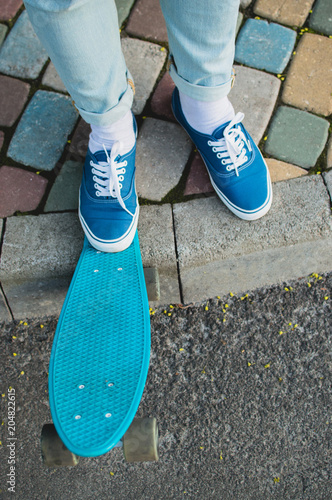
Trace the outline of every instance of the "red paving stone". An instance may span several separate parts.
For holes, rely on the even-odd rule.
[[[69,148],[69,152],[79,156],[81,158],[85,158],[87,152],[90,130],[91,132],[90,125],[85,122],[84,120],[80,119],[79,123],[72,138]]]
[[[151,103],[151,108],[154,113],[161,117],[172,121],[176,121],[173,114],[171,107],[171,103],[172,93],[175,87],[174,83],[168,72],[163,76],[163,77],[157,86],[152,98]]]
[[[147,39],[161,42],[165,42],[168,40],[166,26],[160,5],[158,0],[138,0],[130,16],[126,29],[129,34]]]
[[[0,75],[0,126],[12,126],[20,114],[26,101],[31,87],[26,83],[11,77]]]
[[[0,131],[0,151],[1,151],[4,140],[4,132],[2,131]]]
[[[8,20],[12,19],[23,4],[23,0],[0,0],[0,20],[8,21]]]
[[[185,188],[184,195],[188,195],[208,193],[215,191],[212,186],[205,165],[200,155],[197,151],[191,165],[190,170],[186,184]]]
[[[48,181],[44,178],[38,175],[15,167],[4,166],[0,168],[0,217],[6,217],[12,215],[17,211],[24,212],[28,212],[36,209],[38,206],[44,194]]]

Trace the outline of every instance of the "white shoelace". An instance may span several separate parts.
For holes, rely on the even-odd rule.
[[[110,157],[104,145],[103,146],[107,160],[106,162],[102,162],[94,163],[91,159],[90,164],[92,168],[93,180],[95,182],[94,187],[96,190],[96,196],[110,196],[117,199],[124,210],[133,217],[134,216],[126,207],[121,194],[122,184],[126,171],[127,161],[119,162],[115,161],[119,154],[121,147],[121,142],[116,142],[111,149],[111,153]]]
[[[237,176],[239,177],[238,168],[248,160],[244,146],[245,144],[250,152],[252,150],[251,146],[240,127],[235,126],[242,121],[244,117],[244,113],[237,113],[233,119],[225,129],[224,132],[224,137],[215,141],[208,141],[208,145],[211,146],[213,151],[217,153],[217,157],[221,159],[221,164],[226,165],[226,170],[229,171],[235,170]]]

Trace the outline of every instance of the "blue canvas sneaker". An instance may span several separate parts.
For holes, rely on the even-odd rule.
[[[83,174],[79,197],[79,218],[86,236],[93,247],[104,252],[119,252],[128,248],[133,240],[137,227],[139,208],[135,185],[135,164],[136,144],[127,154],[121,154],[121,142],[116,142],[109,152],[105,149],[92,154],[88,149],[83,170]],[[136,133],[136,123],[133,117],[135,131]]]
[[[172,105],[174,116],[186,131],[196,146],[207,168],[211,182],[216,192],[225,205],[239,218],[247,220],[255,220],[265,215],[271,207],[272,199],[272,189],[270,175],[266,164],[259,150],[241,122],[244,117],[244,113],[239,113],[230,121],[217,128],[211,136],[196,131],[188,123],[182,111],[178,89],[175,88],[172,98]]]

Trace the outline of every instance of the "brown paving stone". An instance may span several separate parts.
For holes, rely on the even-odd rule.
[[[87,151],[90,131],[91,131],[90,125],[86,123],[83,119],[80,119],[79,123],[72,138],[69,148],[69,152],[78,156],[81,158],[85,158]]]
[[[0,217],[6,217],[12,215],[17,211],[24,212],[28,212],[36,209],[38,206],[44,194],[48,181],[44,178],[38,175],[15,167],[4,166],[0,168]]]
[[[0,152],[1,150],[3,145],[4,139],[4,132],[2,131],[0,131]]]
[[[192,162],[190,169],[185,188],[184,195],[188,195],[208,193],[215,191],[212,186],[204,163],[199,153],[197,151]]]
[[[315,0],[257,0],[254,6],[254,13],[265,18],[270,19],[279,23],[291,26],[302,26],[306,19]]]
[[[332,114],[332,100],[331,96],[332,80],[331,62],[332,60],[332,39],[318,35],[306,33],[302,38],[297,48],[296,54],[292,62],[286,79],[282,96],[282,101],[286,104],[299,108],[303,110],[326,116]]]
[[[266,163],[269,169],[270,174],[272,182],[276,182],[290,179],[302,176],[307,174],[306,170],[291,164],[285,162],[270,158],[265,158]]]
[[[28,84],[16,79],[4,75],[0,75],[0,126],[12,126],[20,114],[23,108],[28,96],[30,88]]]
[[[0,0],[0,20],[4,20],[6,21],[12,19],[23,4],[22,0]]]
[[[130,16],[126,29],[127,33],[136,36],[156,41],[163,42],[168,40],[166,26],[160,5],[158,0],[138,0]]]
[[[167,71],[159,83],[153,95],[151,102],[151,108],[154,113],[161,117],[172,121],[176,121],[171,108],[171,103],[172,93],[175,87],[175,85],[171,77]]]

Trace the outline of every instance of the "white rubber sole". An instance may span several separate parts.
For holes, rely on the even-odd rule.
[[[246,212],[240,210],[228,200],[218,188],[214,182],[207,169],[209,175],[210,181],[216,193],[222,202],[226,205],[228,209],[238,217],[243,220],[252,221],[257,220],[263,217],[270,210],[272,203],[273,197],[272,190],[272,186],[270,178],[268,184],[268,195],[267,202],[260,208],[254,211],[250,211]]]
[[[79,209],[79,218],[84,232],[90,244],[97,250],[108,253],[115,253],[123,251],[127,249],[133,241],[137,228],[139,212],[139,205],[138,205],[131,225],[125,234],[120,239],[111,241],[96,239],[89,229],[84,220]]]

